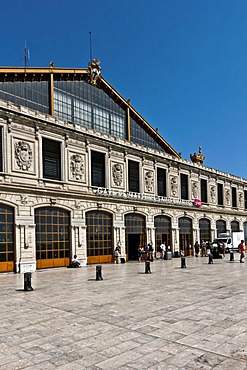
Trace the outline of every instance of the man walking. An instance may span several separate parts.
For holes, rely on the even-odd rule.
[[[238,247],[238,248],[240,255],[240,263],[244,263],[243,259],[245,256],[245,247],[244,240],[241,240],[241,242]]]

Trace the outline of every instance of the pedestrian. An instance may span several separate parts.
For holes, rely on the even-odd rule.
[[[223,240],[222,245],[222,251],[223,257],[225,257],[226,245],[226,244]]]
[[[115,249],[114,254],[114,263],[118,264],[120,260],[120,253],[118,245]]]
[[[202,241],[201,244],[202,257],[205,256],[206,258],[206,245],[205,241]]]
[[[142,248],[139,244],[138,249],[138,261],[141,262],[142,260]]]
[[[200,247],[198,241],[196,241],[194,247],[195,251],[195,255],[197,258],[199,253]]]
[[[148,252],[149,260],[153,262],[153,258],[154,260],[153,255],[154,250],[153,247],[152,242],[151,240],[148,244]]]
[[[238,246],[238,250],[240,254],[240,263],[244,263],[243,259],[245,256],[245,247],[244,240],[241,240],[241,242]]]
[[[165,260],[166,250],[166,245],[164,241],[160,246],[160,247],[162,254],[162,260]]]

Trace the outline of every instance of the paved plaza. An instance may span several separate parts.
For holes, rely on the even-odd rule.
[[[0,308],[1,319],[0,334],[0,370],[13,370],[17,369],[40,370],[56,369],[65,370],[102,369],[107,370],[122,369],[159,370],[197,369],[238,370],[247,369],[247,263],[239,264],[239,255],[235,253],[235,262],[229,262],[229,255],[209,265],[207,257],[190,257],[186,258],[187,268],[182,270],[180,258],[165,261],[157,260],[151,263],[151,274],[145,274],[145,263],[131,262],[124,264],[104,264],[102,270],[104,281],[96,281],[95,265],[77,269],[62,268],[38,271],[32,274],[32,286],[34,290],[30,292],[24,292],[24,275],[9,273],[0,275],[0,291],[1,295]]]

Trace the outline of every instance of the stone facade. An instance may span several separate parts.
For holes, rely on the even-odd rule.
[[[171,248],[175,251],[179,250],[179,218],[186,217],[193,221],[193,242],[200,239],[199,220],[205,218],[210,221],[212,241],[216,235],[216,220],[226,221],[226,229],[230,231],[232,221],[239,222],[239,229],[243,231],[247,216],[244,199],[247,188],[247,181],[243,179],[155,150],[147,148],[74,124],[22,107],[0,100],[0,125],[3,130],[3,173],[0,173],[0,202],[14,208],[15,216],[15,270],[22,272],[36,270],[35,224],[34,213],[36,208],[44,206],[58,207],[69,211],[71,216],[71,253],[77,255],[83,265],[87,264],[87,243],[85,218],[86,212],[99,209],[113,215],[113,245],[121,245],[123,253],[127,253],[124,215],[135,212],[146,217],[146,240],[155,242],[155,232],[154,217],[160,215],[171,218]],[[61,181],[52,181],[43,177],[42,168],[42,138],[48,138],[59,141],[61,148]],[[91,159],[90,154],[92,150],[104,153],[106,160],[106,187],[91,187]],[[128,192],[128,160],[139,162],[140,192]],[[166,170],[167,180],[167,197],[158,196],[157,183],[157,167]],[[200,197],[200,190],[201,179],[206,179],[208,202],[199,207],[194,206],[194,200]],[[181,199],[181,173],[188,176],[188,200]],[[219,181],[223,186],[224,205],[217,206],[217,185]],[[237,197],[237,207],[231,207],[231,187],[236,187]]]

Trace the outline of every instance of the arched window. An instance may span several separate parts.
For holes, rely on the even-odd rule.
[[[226,233],[226,221],[222,220],[218,220],[216,221],[217,237],[218,237],[220,233]]]
[[[232,232],[239,231],[240,231],[239,228],[239,222],[237,221],[232,221],[231,224],[231,230]]]
[[[199,220],[200,237],[200,241],[211,241],[211,225],[210,220],[206,219],[207,218],[203,218]]]

